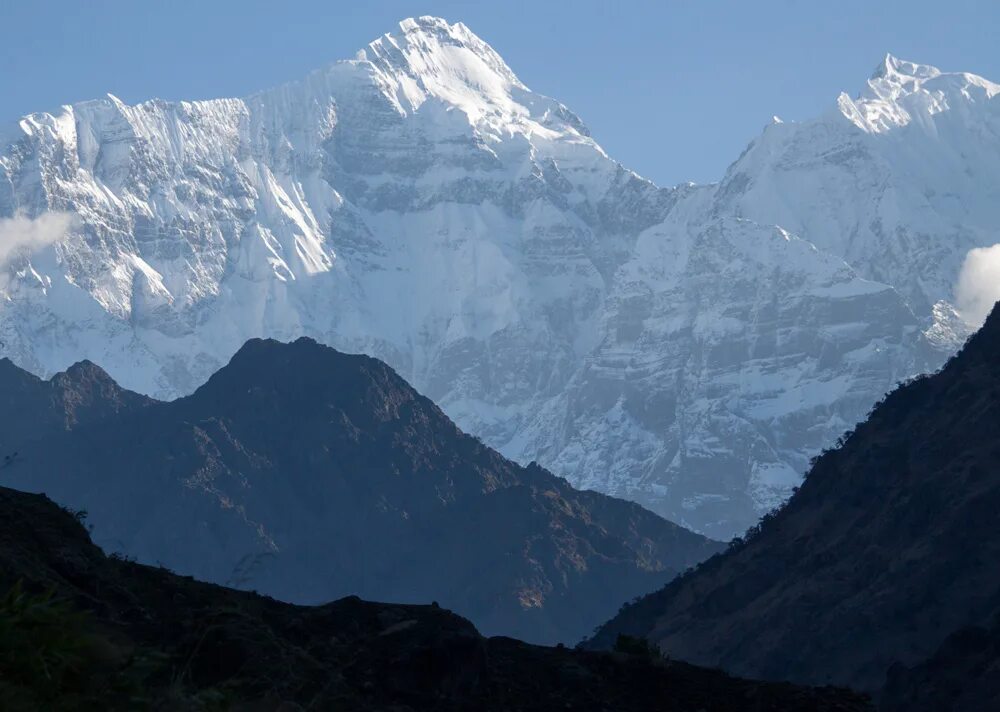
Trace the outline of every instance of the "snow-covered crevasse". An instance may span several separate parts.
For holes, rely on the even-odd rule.
[[[100,364],[125,386],[165,398],[192,391],[252,336],[313,337],[343,350],[368,352],[387,361],[467,429],[521,462],[536,459],[579,485],[634,499],[674,520],[721,538],[740,531],[789,493],[810,456],[857,420],[894,381],[936,365],[958,337],[945,299],[964,252],[951,262],[924,257],[930,245],[986,243],[990,214],[958,240],[947,219],[959,211],[944,197],[926,198],[930,169],[909,183],[893,163],[901,153],[946,163],[957,140],[968,148],[994,126],[993,86],[977,78],[940,80],[960,87],[930,108],[909,98],[933,79],[900,79],[889,91],[872,79],[871,96],[813,122],[770,126],[716,186],[659,188],[612,161],[567,107],[527,89],[492,49],[462,25],[420,17],[370,44],[356,57],[247,99],[127,105],[112,97],[23,118],[0,147],[0,217],[70,210],[81,217],[67,240],[8,262],[0,303],[1,354],[45,376],[85,357]],[[933,141],[909,126],[949,122]],[[955,199],[986,202],[997,181]],[[889,58],[899,77],[919,71]],[[992,146],[976,155],[987,175]]]

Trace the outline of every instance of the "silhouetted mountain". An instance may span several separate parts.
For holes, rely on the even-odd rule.
[[[0,487],[0,706],[5,710],[153,709],[324,710],[577,710],[835,710],[844,712],[867,709],[866,701],[852,692],[747,681],[680,663],[623,654],[606,654],[537,647],[506,638],[484,639],[469,622],[439,607],[368,603],[353,596],[315,608],[293,606],[253,594],[206,584],[159,569],[106,556],[92,544],[80,522],[45,498]]]
[[[678,527],[631,503],[575,489],[538,466],[520,467],[459,430],[442,412],[379,360],[347,355],[303,338],[291,344],[252,340],[194,395],[165,404],[122,390],[95,365],[83,363],[44,382],[6,363],[0,369],[0,457],[11,456],[0,472],[0,484],[48,494],[63,505],[88,510],[98,544],[205,580],[257,590],[286,601],[314,604],[349,594],[402,602],[438,602],[469,617],[486,632],[511,635],[538,642],[576,642],[627,599],[656,588],[720,548],[718,544]]]
[[[702,564],[697,570],[627,608],[601,629],[588,646],[609,646],[620,632],[649,638],[670,655],[698,664],[716,665],[736,674],[809,683],[835,683],[877,692],[884,684],[888,667],[895,665],[890,701],[922,688],[921,675],[934,680],[936,695],[955,682],[960,690],[996,690],[997,648],[971,642],[967,633],[944,644],[950,634],[972,625],[991,629],[1000,611],[1000,529],[997,525],[1000,508],[1000,310],[995,310],[984,326],[939,373],[912,381],[890,394],[840,446],[819,456],[801,489],[785,507],[725,553]],[[972,709],[952,700],[942,700],[936,708]],[[989,660],[980,665],[963,653]]]

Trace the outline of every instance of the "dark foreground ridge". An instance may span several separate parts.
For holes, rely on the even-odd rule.
[[[251,340],[194,395],[165,404],[123,390],[95,364],[81,363],[46,382],[0,360],[0,484],[49,495],[59,504],[88,511],[95,541],[104,548],[211,582],[258,591],[293,603],[316,604],[353,594],[367,599],[419,603],[434,601],[471,619],[484,633],[509,635],[534,642],[575,644],[631,598],[655,589],[722,547],[630,503],[592,492],[580,491],[538,466],[520,467],[461,431],[432,402],[417,393],[389,367],[374,358],[344,354],[303,338],[294,343]]]
[[[594,710],[747,710],[864,710],[867,703],[852,692],[745,681],[714,671],[636,656],[537,647],[506,638],[483,638],[467,620],[437,607],[372,603],[351,597],[318,607],[300,607],[174,575],[168,571],[107,557],[91,543],[81,521],[43,497],[0,488],[0,592],[10,592],[0,603],[0,708],[7,710],[227,709],[246,710]]]
[[[671,656],[749,676],[814,684],[841,684],[882,694],[881,705],[894,710],[1000,709],[1000,526],[1000,309],[995,309],[983,327],[939,373],[915,380],[890,394],[838,449],[823,453],[790,503],[747,538],[661,590],[629,606],[599,631],[586,647],[608,648],[620,633],[648,638]]]

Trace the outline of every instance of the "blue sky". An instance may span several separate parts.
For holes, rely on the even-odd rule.
[[[1000,82],[1000,2],[949,0],[799,2],[788,0],[658,2],[578,0],[411,1],[213,0],[162,2],[151,0],[57,0],[18,2],[0,2],[0,120],[7,121],[29,112],[112,93],[131,103],[156,96],[167,99],[237,96],[298,77],[331,61],[349,56],[407,16],[431,14],[462,21],[496,48],[528,86],[562,101],[581,116],[610,155],[660,184],[715,181],[773,114],[788,120],[808,118],[828,109],[840,90],[855,94],[885,52],[952,70],[971,71]]]

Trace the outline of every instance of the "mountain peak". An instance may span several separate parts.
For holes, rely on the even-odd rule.
[[[898,81],[902,80],[929,79],[940,75],[941,71],[935,67],[900,59],[888,52],[883,59],[876,67],[871,77],[872,80],[887,79]]]
[[[401,20],[398,33],[388,33],[372,42],[358,54],[358,60],[371,63],[383,85],[390,89],[401,109],[406,112],[415,111],[429,98],[435,98],[459,107],[474,121],[488,114],[512,112],[511,89],[527,89],[494,49],[461,23],[450,24],[445,19],[429,16]]]
[[[302,365],[307,360],[319,360],[328,366],[346,367],[347,364],[355,364],[382,363],[368,356],[344,353],[332,347],[320,343],[310,337],[302,336],[289,342],[268,338],[251,338],[232,357],[230,365],[239,369],[250,367],[275,368],[281,365]]]
[[[454,36],[460,34],[473,35],[462,22],[451,24],[443,18],[429,15],[423,16],[406,18],[398,23],[400,30],[405,34],[423,33],[447,36]]]
[[[87,378],[91,378],[108,381],[112,380],[110,376],[98,365],[88,359],[84,359],[70,365],[61,375],[77,380]]]
[[[925,82],[942,76],[942,72],[933,66],[900,59],[888,53],[878,65],[867,83],[866,91],[862,95],[862,99],[868,98],[876,101],[891,102],[905,101],[910,96],[926,93],[923,86]]]
[[[367,46],[374,50],[384,48],[387,43],[400,47],[404,44],[410,49],[420,48],[426,51],[439,52],[445,47],[464,48],[488,64],[491,69],[513,84],[523,86],[498,53],[485,41],[469,29],[464,23],[458,22],[453,24],[442,18],[424,15],[416,18],[410,17],[399,22],[400,37],[389,32]]]
[[[419,399],[418,394],[386,364],[369,356],[344,353],[307,337],[301,337],[290,343],[272,339],[251,339],[234,355],[228,365],[217,371],[190,399],[206,398],[213,403],[225,401],[235,403],[234,411],[253,410],[265,404],[267,409],[284,408],[303,413],[326,408],[335,403],[351,410],[360,403],[398,404]],[[393,407],[378,412],[382,418],[392,417]],[[426,405],[444,419],[443,414],[427,400]]]
[[[944,72],[933,66],[900,59],[888,52],[875,69],[862,92],[853,99],[842,93],[838,100],[838,108],[841,114],[867,133],[884,133],[909,124],[918,116],[921,124],[929,125],[936,119],[932,118],[957,106],[975,102],[983,98],[991,98],[1000,92],[1000,86],[974,74]]]

